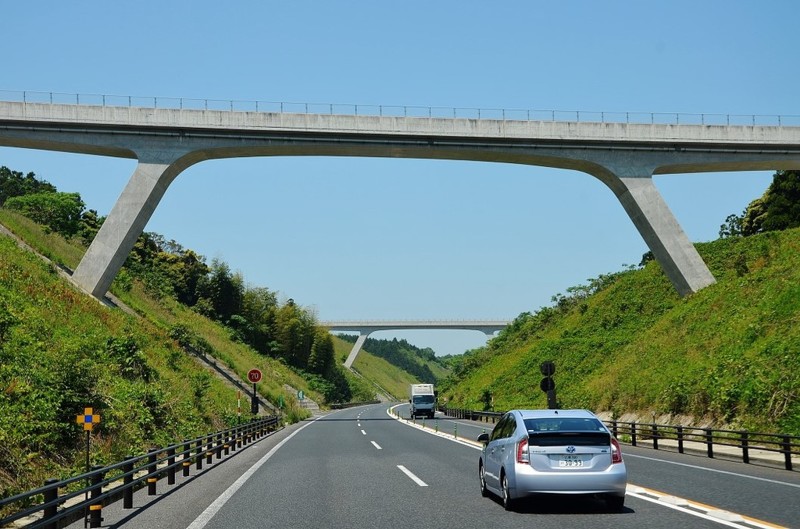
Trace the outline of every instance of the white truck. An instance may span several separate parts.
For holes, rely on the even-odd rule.
[[[435,408],[435,399],[434,386],[431,384],[410,384],[410,416],[414,418],[418,416],[426,416],[430,418],[434,418]]]

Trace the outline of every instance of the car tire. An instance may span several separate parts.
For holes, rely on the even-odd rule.
[[[606,506],[607,504],[608,509],[614,512],[623,512],[624,506],[625,496],[607,495],[605,498]]]
[[[479,473],[480,491],[482,497],[487,497],[489,494],[486,484],[485,477],[485,471],[484,467],[481,462],[479,465]]]
[[[501,497],[504,509],[507,511],[512,511],[516,502],[511,498],[508,483],[508,479],[505,472],[501,472]]]

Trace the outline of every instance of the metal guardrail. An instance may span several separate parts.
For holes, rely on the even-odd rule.
[[[793,470],[792,455],[800,455],[800,437],[781,434],[762,433],[739,430],[732,430],[666,425],[651,423],[624,422],[612,420],[610,424],[614,436],[628,435],[631,446],[637,446],[638,441],[649,440],[653,449],[659,450],[659,441],[668,440],[677,442],[678,453],[685,453],[685,444],[691,442],[705,445],[708,458],[715,458],[714,446],[732,447],[740,450],[743,463],[750,463],[750,450],[756,450],[783,455],[784,469]]]
[[[278,416],[271,416],[173,445],[165,448],[155,447],[145,455],[131,456],[121,462],[103,467],[93,467],[91,471],[65,480],[47,479],[42,487],[0,500],[0,510],[18,503],[21,507],[19,511],[0,519],[0,527],[5,527],[14,522],[42,513],[41,518],[23,526],[31,529],[40,528],[55,529],[63,524],[62,520],[75,520],[88,514],[91,527],[100,527],[102,522],[102,506],[122,498],[124,509],[133,509],[133,491],[146,484],[149,495],[157,495],[157,483],[166,473],[168,484],[175,484],[177,469],[181,467],[183,476],[189,476],[191,465],[202,471],[204,461],[209,465],[236,450],[269,434],[279,426]],[[62,507],[67,501],[85,496],[85,499],[67,507]],[[83,481],[89,484],[74,491],[72,486]],[[59,495],[59,489],[69,489],[66,493]]]
[[[480,411],[463,409],[461,408],[449,408],[444,406],[439,408],[439,412],[440,410],[448,416],[453,418],[471,420],[475,421],[496,423],[505,412]]]
[[[330,405],[330,409],[343,409],[360,406],[367,405],[375,404],[379,404],[381,402],[378,400],[371,400],[369,401],[356,402],[342,403],[334,403]]]
[[[784,469],[792,471],[793,467],[792,456],[800,456],[800,437],[790,435],[695,427],[691,427],[640,422],[625,422],[612,420],[609,424],[615,437],[629,436],[620,440],[635,446],[642,441],[646,441],[655,450],[659,450],[659,441],[674,441],[680,454],[686,453],[686,443],[698,443],[704,445],[708,458],[715,458],[714,446],[732,447],[741,450],[742,462],[750,464],[751,450],[757,450],[782,455]],[[453,418],[496,423],[505,412],[476,411],[458,408],[439,407],[440,411]]]
[[[744,126],[800,126],[800,115],[780,115],[660,112],[645,112],[485,108],[358,104],[344,103],[313,103],[248,100],[231,100],[145,96],[64,93],[54,92],[0,90],[0,100],[13,102],[173,109],[306,114],[318,114],[393,117],[445,118],[458,119],[489,119],[505,121],[545,121],[693,125]]]

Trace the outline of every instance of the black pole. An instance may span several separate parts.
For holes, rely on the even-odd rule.
[[[547,395],[548,409],[558,409],[556,394],[555,388],[547,391]]]
[[[129,509],[133,508],[133,469],[134,465],[133,463],[134,455],[128,455],[122,469],[125,475],[123,479],[123,484],[125,488],[123,492],[123,509]]]
[[[184,440],[182,459],[183,475],[185,477],[190,476],[191,456],[191,446],[189,440],[185,439]]]
[[[175,460],[176,450],[174,446],[170,446],[167,451],[168,459],[168,485],[174,485],[176,481],[176,475]]]
[[[90,430],[86,428],[86,449],[85,472],[88,474],[90,470]],[[89,515],[88,506],[84,512],[84,527],[88,526],[89,519]],[[89,496],[88,485],[85,495],[85,500],[88,505]],[[90,478],[87,478],[87,485],[91,483]]]
[[[95,472],[91,479],[92,484],[91,493],[91,497],[93,500],[102,494],[101,483],[104,478],[104,472],[101,472],[102,466],[97,466],[93,469]],[[92,503],[89,507],[90,513],[90,528],[96,528],[101,527],[102,521],[103,519],[101,515],[102,511],[102,502]]]
[[[53,503],[45,508],[43,514],[43,519],[46,520],[53,517],[57,514],[58,506],[55,502],[58,498],[58,488],[56,485],[60,481],[52,478],[45,480],[44,485],[50,487],[44,493],[44,503]],[[45,526],[45,529],[56,529],[57,525],[57,522],[53,522]]]
[[[253,415],[257,415],[259,410],[259,406],[257,397],[256,388],[256,383],[253,383],[253,390],[251,402],[251,412]]]
[[[157,465],[156,461],[158,452],[160,448],[155,446],[148,454],[147,480],[148,496],[153,496],[157,494],[157,482],[158,478],[157,473]]]

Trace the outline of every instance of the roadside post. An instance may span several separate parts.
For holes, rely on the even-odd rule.
[[[86,407],[83,414],[76,415],[76,424],[83,424],[83,429],[86,434],[86,456],[85,465],[87,475],[90,471],[90,435],[94,425],[100,423],[100,414],[94,414],[93,408]],[[100,515],[99,510],[102,506],[93,506],[89,507],[92,509],[92,524],[96,523]],[[84,527],[88,526],[88,509],[84,516]],[[88,489],[85,498],[88,502],[89,496]],[[99,527],[99,525],[92,525],[92,527]]]
[[[261,381],[262,377],[262,372],[257,369],[251,369],[248,373],[248,379],[253,385],[253,390],[251,402],[251,414],[257,415],[259,411],[259,406],[256,388],[257,383]]]

